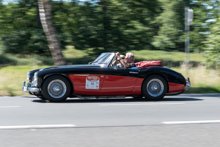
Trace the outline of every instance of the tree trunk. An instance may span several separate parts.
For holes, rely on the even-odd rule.
[[[39,11],[40,15],[41,23],[44,31],[46,35],[47,40],[49,45],[49,48],[51,52],[54,63],[57,66],[61,65],[65,65],[66,63],[66,62],[61,51],[60,42],[57,36],[57,34],[54,26],[52,21],[51,10],[50,0],[38,0]]]

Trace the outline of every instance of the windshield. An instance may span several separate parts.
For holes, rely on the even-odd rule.
[[[103,66],[105,66],[111,62],[112,58],[114,57],[114,53],[103,53],[91,63],[96,64],[107,64],[105,65]]]

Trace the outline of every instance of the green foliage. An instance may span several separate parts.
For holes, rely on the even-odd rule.
[[[66,26],[64,26],[64,30],[70,34],[67,34],[71,37],[71,41],[76,48],[85,50],[86,48],[91,53],[99,54],[100,52],[107,51],[116,51],[125,52],[130,49],[135,49],[137,50],[145,48],[151,48],[151,37],[153,33],[152,29],[149,27],[150,21],[154,16],[155,8],[156,2],[151,2],[152,5],[148,5],[149,1],[145,0],[139,1],[126,0],[122,1],[114,0],[109,1],[105,0],[101,0],[101,1],[95,4],[87,2],[85,5],[72,4],[75,5],[68,9],[66,24]]]
[[[185,32],[185,22],[184,18],[185,12],[185,6],[195,9],[194,14],[194,22],[191,27],[191,43],[190,50],[199,52],[201,51],[207,36],[205,33],[209,31],[209,27],[210,23],[206,22],[209,19],[213,18],[214,15],[210,15],[213,10],[207,8],[206,3],[211,6],[214,5],[207,0],[192,1],[186,0],[182,1],[174,0],[157,0],[153,1],[147,0],[105,0],[101,0],[98,2],[87,2],[83,5],[79,5],[76,3],[66,4],[66,9],[65,13],[61,13],[63,17],[61,18],[69,17],[63,23],[63,30],[66,34],[68,42],[73,44],[78,49],[86,50],[90,53],[98,54],[104,51],[119,51],[123,53],[130,49],[139,50],[144,48],[151,49],[179,50],[184,52]]]
[[[39,54],[50,55],[44,33],[43,33],[41,29],[36,29],[34,30],[18,30],[15,32],[7,33],[2,35],[1,38],[3,41],[4,49],[3,47],[3,52],[5,53],[24,54]]]
[[[135,62],[146,60],[150,61],[155,60],[161,60],[164,66],[173,67],[178,67],[184,62],[185,58],[185,53],[181,52],[173,51],[168,51],[170,52],[159,50],[148,50],[144,49],[145,50],[134,50],[128,51],[134,53],[136,58]],[[40,55],[41,56],[35,55],[23,55],[3,54],[5,55],[0,55],[0,66],[11,65],[49,65],[53,65],[53,61],[51,57],[48,57]],[[68,64],[88,64],[88,62],[94,61],[94,59],[99,55],[95,56],[97,55],[92,56],[88,54],[87,50],[77,50],[75,49],[71,46],[67,46],[67,47],[63,52],[63,54],[66,59]],[[204,59],[203,55],[199,53],[192,53],[190,54],[191,62],[192,66],[196,66],[200,64]]]
[[[184,41],[185,41],[183,36],[184,34],[184,9],[186,5],[187,4],[183,2],[185,1],[162,0],[159,0],[160,6],[160,14],[156,17],[154,22],[152,23],[156,26],[158,26],[157,34],[154,36],[153,37],[153,41],[152,43],[154,47],[160,49],[183,50],[184,48]]]
[[[16,61],[10,58],[9,58],[6,56],[0,54],[0,64],[5,65],[13,65],[17,62]]]
[[[199,0],[195,1],[189,0],[113,0],[88,1],[84,3],[79,3],[79,1],[73,1],[69,2],[60,0],[61,1],[51,1],[53,22],[54,23],[63,49],[67,45],[73,45],[78,49],[87,51],[87,53],[97,55],[102,52],[113,51],[117,51],[124,53],[130,50],[152,49],[155,50],[175,50],[184,51],[185,34],[184,21],[184,10],[185,6],[188,6],[194,10],[194,20],[190,29],[190,51],[201,52],[204,47],[204,42],[208,36],[207,33],[210,32],[210,26],[213,22],[206,21],[210,19],[216,18],[218,13],[218,0],[211,1],[209,0]],[[7,5],[0,5],[0,36],[4,46],[4,52],[7,53],[33,54],[50,55],[45,35],[43,32],[38,12],[38,4],[36,0],[18,0],[18,3],[11,3]],[[208,8],[212,5],[213,9]]]
[[[218,5],[215,5],[215,1],[205,0],[190,1],[188,0],[179,1],[175,0],[176,1],[170,0],[160,0],[160,14],[158,15],[153,23],[156,27],[158,24],[158,29],[157,34],[153,36],[153,41],[152,43],[156,49],[164,49],[184,51],[185,35],[185,7],[187,6],[192,9],[193,9],[194,14],[194,18],[192,23],[190,27],[190,51],[199,52],[203,52],[204,42],[207,38],[207,34],[210,30],[210,25],[214,22],[212,22],[208,20],[216,18],[216,13],[218,13]]]
[[[14,4],[2,5],[0,11],[0,34],[3,45],[4,46],[3,51],[4,53],[25,54],[39,54],[50,55],[45,35],[44,35],[40,22],[39,17],[37,13],[38,9],[37,1],[31,0],[21,0],[17,3],[19,4]]]
[[[18,54],[16,53],[25,54],[38,54],[50,56],[50,52],[48,46],[47,40],[42,28],[39,16],[38,9],[38,4],[36,0],[19,0],[17,4],[13,3],[11,3],[7,5],[1,5],[0,14],[0,39],[2,40],[4,48],[3,49],[4,53],[11,53]],[[65,44],[65,39],[64,35],[62,35],[59,24],[58,26],[57,24],[58,33],[61,40],[62,47],[64,48]],[[63,10],[58,8],[55,11],[58,13]],[[52,3],[56,6],[59,5],[58,1],[57,3]],[[65,8],[64,6],[61,7]]]
[[[20,65],[53,65],[53,61],[51,57],[44,56],[28,55],[22,55],[22,56],[10,54],[3,54],[5,55],[0,55],[0,66],[7,66],[11,65],[15,66]]]
[[[208,68],[220,69],[220,21],[218,17],[216,24],[215,22],[214,26],[213,24],[211,30],[211,34],[209,34],[209,36],[206,42],[204,43],[206,43],[205,50],[205,54],[204,54],[206,58],[205,62]]]
[[[199,1],[195,1],[189,6],[193,9],[194,13],[194,19],[191,26],[190,30],[190,49],[196,52],[202,52],[204,49],[204,41],[207,39],[208,35],[206,34],[210,33],[210,27],[214,22],[208,20],[214,19],[218,18],[217,17],[219,6],[214,3],[218,1],[218,0],[211,1],[209,0],[197,0]],[[207,8],[210,7],[212,8]]]

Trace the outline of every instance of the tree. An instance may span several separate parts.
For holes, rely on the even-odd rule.
[[[213,23],[216,23],[212,20],[216,20],[214,19],[218,18],[219,8],[218,3],[217,5],[215,4],[219,1],[217,0],[196,0],[198,1],[194,1],[188,6],[193,9],[194,13],[194,17],[190,30],[190,50],[192,51],[199,52],[203,52],[205,47],[205,42],[207,39],[211,30],[210,30]],[[211,20],[213,21],[210,21]]]
[[[157,5],[157,1],[141,0],[142,1],[132,0],[101,0],[96,3],[87,2],[83,5],[78,5],[74,2],[72,2],[72,6],[67,13],[66,26],[64,26],[66,32],[68,32],[72,42],[77,49],[87,50],[91,53],[96,54],[100,54],[101,52],[114,51],[119,51],[123,53],[129,50],[151,49],[152,47],[151,43],[152,37],[154,31],[150,23],[154,16],[155,11]]]
[[[41,22],[43,29],[46,35],[49,46],[50,52],[51,50],[52,57],[54,61],[55,65],[59,66],[60,65],[65,65],[66,63],[66,62],[63,56],[60,45],[60,41],[59,40],[54,26],[52,21],[51,12],[51,7],[50,0],[38,0],[39,10]]]
[[[0,0],[0,36],[5,48],[4,52],[12,53],[50,55],[51,51],[55,65],[62,65],[64,62],[60,64],[58,60],[63,60],[63,56],[61,50],[66,45],[74,45],[76,49],[86,50],[89,54],[99,54],[103,52],[119,51],[122,53],[132,50],[148,49],[175,50],[184,51],[185,34],[184,23],[184,7],[188,6],[194,10],[194,20],[190,28],[190,50],[202,52],[204,46],[204,42],[208,36],[212,22],[208,20],[216,18],[219,10],[218,0],[199,0],[195,1],[189,0],[117,0],[110,0],[88,1],[84,3],[80,3],[76,0],[68,1],[59,0],[61,1],[41,0],[18,0],[17,3],[11,3],[6,5],[2,5]],[[41,9],[41,21],[39,14],[40,5]],[[211,5],[214,8],[210,9]],[[44,6],[51,6],[48,8]],[[50,48],[48,48],[48,42]]]
[[[205,62],[208,68],[220,69],[220,20],[218,17],[217,22],[218,23],[213,24],[211,30],[211,34],[209,34],[206,42],[205,43],[205,54],[204,54],[206,58]]]
[[[3,48],[3,53],[22,54],[20,55],[33,54],[44,55],[49,56],[50,54],[49,47],[48,49],[46,37],[44,34],[40,21],[39,15],[37,10],[38,8],[38,3],[34,0],[19,0],[18,3],[12,3],[5,5],[0,5],[0,38],[3,45],[2,50]]]
[[[177,50],[183,50],[184,48],[184,22],[184,9],[188,4],[187,2],[175,0],[159,0],[159,12],[155,19],[153,23],[154,26],[158,28],[159,29],[155,31],[157,32],[153,37],[152,35],[153,39],[152,45],[157,49]]]

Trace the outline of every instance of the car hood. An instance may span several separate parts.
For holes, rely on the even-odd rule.
[[[53,70],[60,70],[58,71],[66,70],[70,70],[79,69],[88,68],[86,69],[90,68],[101,67],[98,65],[92,65],[84,64],[86,65],[81,64],[83,65],[69,65],[61,66],[49,67],[40,69],[36,69],[28,72],[28,74],[30,77],[35,76],[33,75],[37,72],[46,72],[50,70],[52,71]]]
[[[86,65],[81,64],[83,65],[67,65],[63,66],[49,67],[40,69],[39,71],[51,70],[56,69],[66,69],[69,68],[67,69],[80,68],[87,68],[100,67],[100,66],[96,65],[92,65],[84,64]]]

